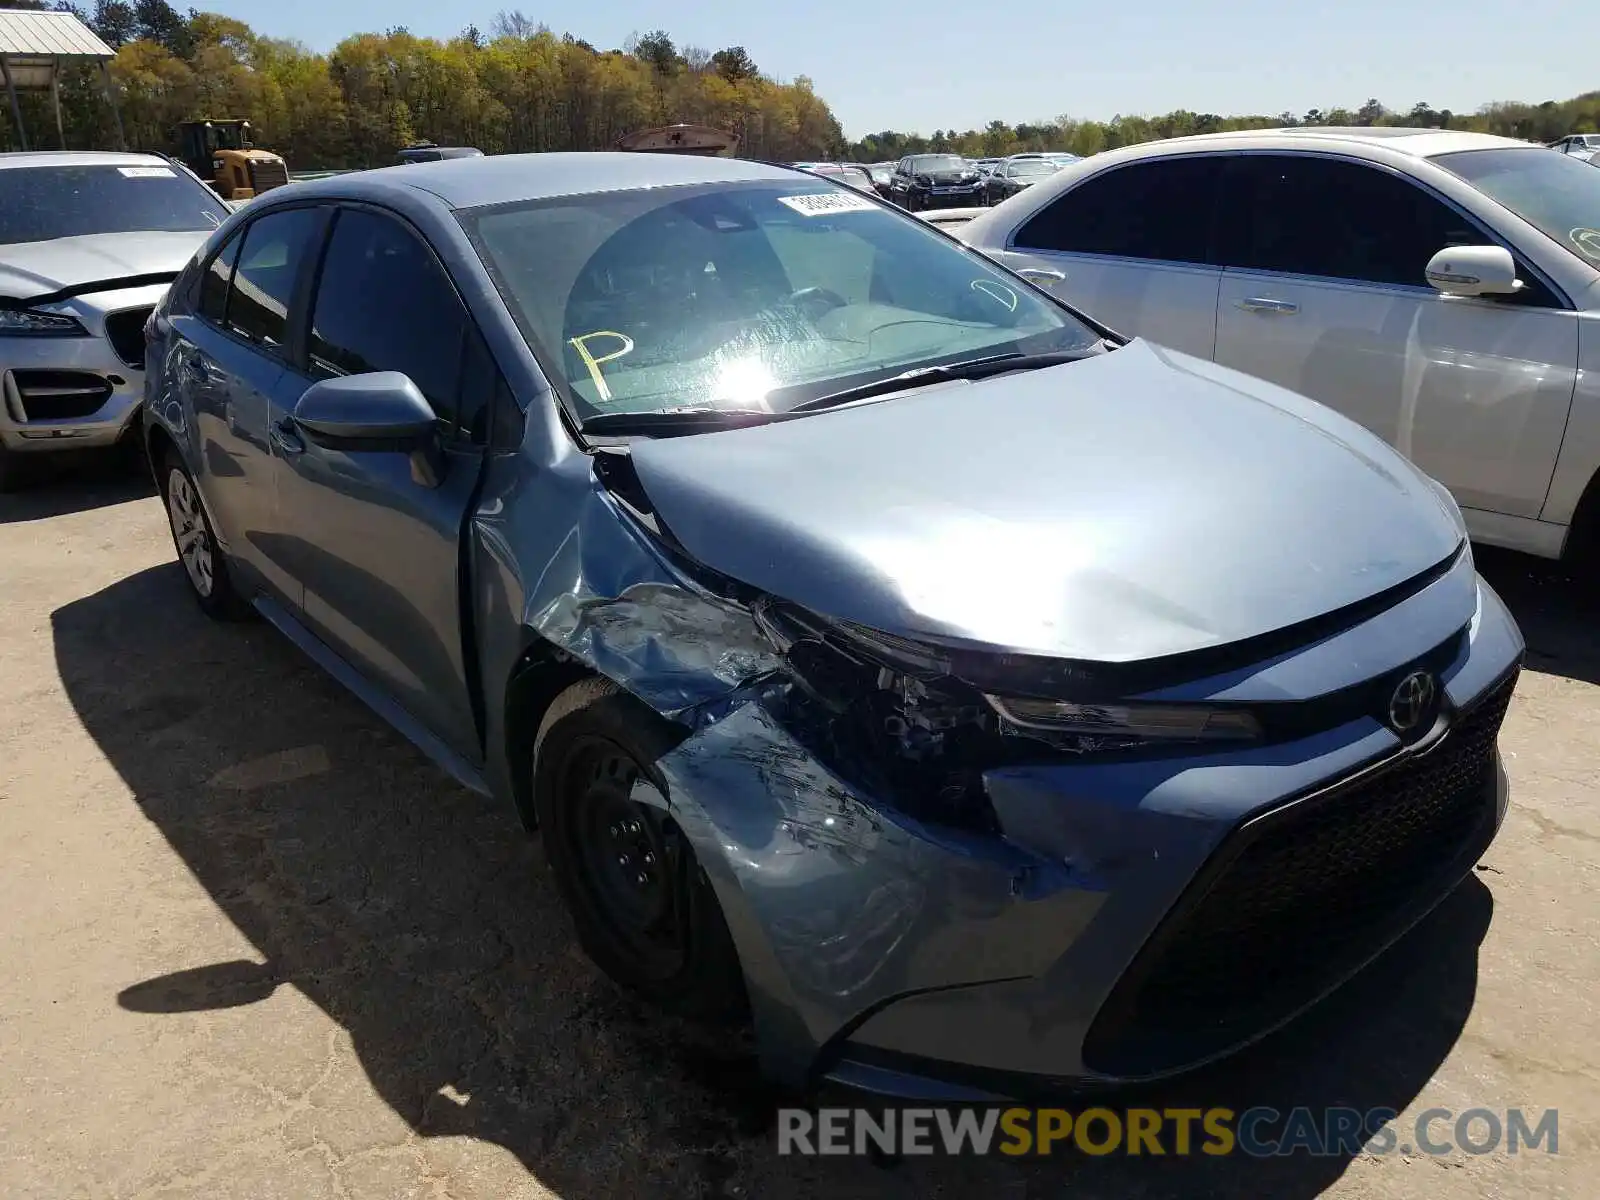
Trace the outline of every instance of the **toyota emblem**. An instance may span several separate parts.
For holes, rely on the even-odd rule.
[[[1437,686],[1432,675],[1424,671],[1417,671],[1404,678],[1395,689],[1388,706],[1388,719],[1391,726],[1396,732],[1403,734],[1414,732],[1431,713]]]

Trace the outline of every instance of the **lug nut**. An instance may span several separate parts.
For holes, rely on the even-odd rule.
[[[643,863],[647,866],[652,866],[655,862],[655,857],[653,852],[647,851],[643,855]]]
[[[627,829],[630,834],[637,835],[641,833],[641,824],[636,820],[629,823]]]
[[[642,887],[648,884],[649,880],[649,876],[643,872],[637,873],[636,880],[637,884]]]
[[[625,869],[631,865],[631,860],[629,855],[625,854],[618,855],[618,862],[621,867]]]
[[[614,824],[609,827],[609,834],[614,839],[618,838],[621,834],[621,830],[619,826]]]

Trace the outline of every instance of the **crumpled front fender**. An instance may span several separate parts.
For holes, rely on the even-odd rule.
[[[818,1050],[883,1003],[921,989],[1036,975],[1087,925],[1103,899],[1060,866],[999,839],[926,826],[866,797],[813,756],[760,700],[752,700],[696,734],[656,764],[667,784],[666,796],[646,781],[636,785],[635,798],[670,812],[689,838],[714,885],[744,966],[766,1069],[778,1078],[801,1083],[813,1067]]]

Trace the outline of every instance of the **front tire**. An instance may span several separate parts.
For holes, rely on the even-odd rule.
[[[195,600],[206,615],[219,620],[239,619],[248,611],[233,585],[232,579],[191,475],[173,452],[164,457],[159,474],[162,492],[176,551]]]
[[[0,494],[12,493],[21,490],[28,481],[28,463],[24,462],[22,456],[0,444]]]
[[[664,1009],[690,1018],[721,1023],[738,1019],[745,1012],[745,994],[737,954],[710,882],[679,826],[667,812],[631,799],[633,781],[644,778],[665,795],[667,789],[654,764],[682,740],[677,729],[608,680],[596,678],[575,683],[555,699],[542,721],[533,749],[533,800],[547,862],[575,924],[584,952],[614,981]]]

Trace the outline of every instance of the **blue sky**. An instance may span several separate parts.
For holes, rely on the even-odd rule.
[[[885,128],[928,133],[937,128],[970,128],[994,118],[1018,121],[1063,115],[1105,119],[1117,113],[1158,114],[1178,107],[1227,114],[1359,105],[1371,95],[1401,110],[1419,101],[1467,112],[1488,101],[1560,99],[1600,87],[1600,61],[1579,31],[1593,29],[1600,7],[1594,0],[1348,0],[1336,5],[1274,0],[1225,0],[1201,7],[1172,0],[1013,0],[997,5],[964,0],[812,0],[800,6],[751,0],[699,0],[680,7],[641,0],[547,0],[521,5],[527,15],[607,50],[631,34],[664,26],[679,45],[744,45],[764,72],[783,79],[807,74],[853,138]],[[405,25],[415,34],[448,37],[473,22],[486,30],[501,0],[480,6],[413,0],[197,0],[197,7],[242,18],[263,34],[295,38],[324,51],[348,33]]]

